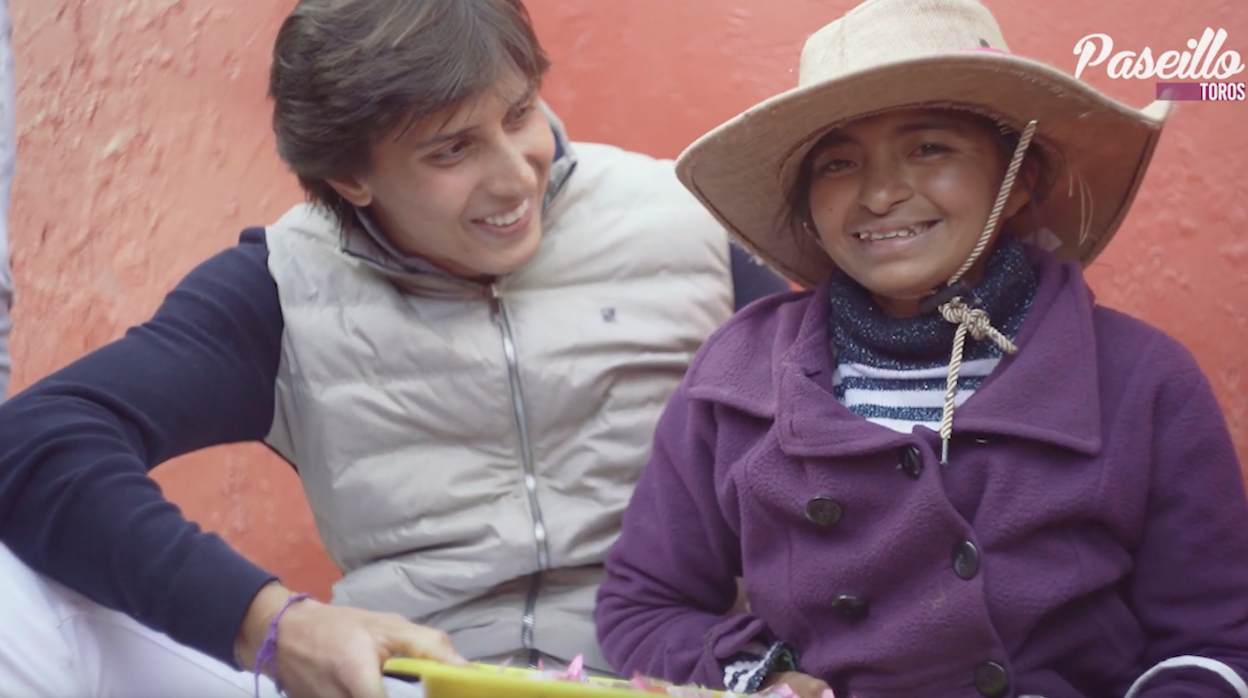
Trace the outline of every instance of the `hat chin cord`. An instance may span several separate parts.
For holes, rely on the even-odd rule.
[[[947,465],[958,379],[967,334],[977,340],[989,339],[1009,355],[1019,350],[1011,340],[991,325],[989,317],[983,309],[969,307],[960,295],[970,290],[961,280],[983,254],[997,229],[1003,209],[1015,182],[1024,157],[1036,130],[1037,122],[1033,119],[1025,127],[1012,158],[990,215],[976,245],[967,259],[943,287],[921,305],[928,307],[938,304],[937,308],[947,321],[957,326],[953,343],[940,429],[941,442],[941,465]]]

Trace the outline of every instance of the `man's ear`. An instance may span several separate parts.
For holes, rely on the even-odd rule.
[[[356,207],[367,207],[372,203],[373,197],[370,189],[367,183],[353,177],[347,178],[337,178],[325,180],[343,198]]]

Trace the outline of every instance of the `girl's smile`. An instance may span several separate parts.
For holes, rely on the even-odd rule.
[[[913,247],[925,244],[928,238],[939,236],[943,230],[940,219],[910,223],[884,224],[872,227],[853,230],[849,234],[862,248],[860,253],[863,258],[870,258],[881,263],[889,259],[909,254]]]

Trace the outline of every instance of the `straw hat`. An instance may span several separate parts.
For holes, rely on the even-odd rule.
[[[1125,216],[1147,169],[1169,109],[1168,102],[1155,102],[1142,111],[1125,106],[1063,72],[1036,61],[1011,55],[992,14],[975,0],[869,0],[811,36],[801,55],[799,86],[755,106],[699,139],[680,156],[676,170],[681,180],[724,225],[762,260],[800,285],[814,287],[829,277],[835,265],[811,238],[790,229],[788,196],[807,152],[829,130],[852,119],[901,107],[949,107],[971,109],[1019,132],[1036,121],[1032,152],[1039,150],[1045,171],[1043,185],[1037,192],[1037,216],[1017,216],[1008,231],[1049,249],[1061,259],[1080,259],[1086,266],[1106,246]]]

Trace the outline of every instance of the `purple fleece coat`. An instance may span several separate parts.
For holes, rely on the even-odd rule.
[[[722,688],[722,662],[754,640],[789,642],[800,653],[800,671],[829,680],[839,694],[867,698],[1040,695],[1049,698],[1120,697],[1150,666],[1177,655],[1198,655],[1218,660],[1248,677],[1248,511],[1240,468],[1219,406],[1197,363],[1179,343],[1137,320],[1096,305],[1077,265],[1033,253],[1040,279],[1035,302],[1016,340],[1020,347],[955,414],[949,466],[939,465],[939,436],[926,428],[902,435],[848,412],[833,396],[829,289],[771,297],[742,311],[707,342],[660,421],[653,454],[626,514],[621,537],[610,553],[595,615],[605,656],[624,674],[640,673]],[[1140,696],[1236,696],[1230,684],[1205,668],[1164,671],[1144,684]],[[732,617],[737,576],[744,579],[750,610]]]

